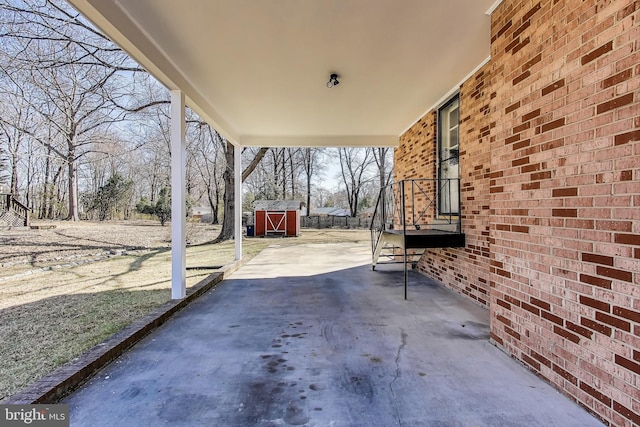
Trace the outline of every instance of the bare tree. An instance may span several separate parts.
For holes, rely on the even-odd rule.
[[[202,125],[198,127],[199,133],[197,143],[194,147],[194,151],[197,155],[195,158],[195,166],[199,174],[201,180],[206,190],[206,198],[212,213],[212,224],[219,224],[219,209],[223,193],[223,184],[221,171],[224,160],[223,139],[218,132],[207,125]]]
[[[301,150],[301,164],[302,164],[306,180],[306,196],[307,216],[309,216],[311,211],[311,204],[312,182],[314,175],[321,167],[321,159],[324,151],[320,148],[305,148]],[[322,203],[322,198],[320,203]]]
[[[294,148],[288,147],[286,150],[287,154],[288,172],[288,178],[290,189],[290,199],[296,199],[301,196],[298,189],[301,180],[300,178],[303,172],[302,164],[300,160],[302,149],[298,148]],[[285,194],[285,198],[287,197]]]
[[[287,177],[285,155],[285,148],[275,148],[270,151],[270,163],[272,170],[271,176],[273,177],[273,184],[274,194],[273,199],[282,199],[286,198],[286,190],[287,186],[286,183]]]
[[[373,148],[338,148],[341,170],[341,175],[345,188],[351,216],[356,217],[359,207],[360,196],[365,184],[370,181],[371,177],[369,172],[369,168],[373,161]]]
[[[2,4],[0,11],[3,27],[7,31],[3,35],[3,52],[0,58],[3,74],[20,92],[29,96],[23,97],[34,116],[50,129],[43,134],[29,125],[2,120],[5,125],[15,127],[18,131],[28,135],[44,146],[50,154],[64,160],[67,166],[68,219],[79,220],[78,201],[78,167],[81,160],[101,138],[103,133],[110,125],[123,119],[123,113],[116,108],[114,100],[127,97],[126,82],[119,73],[140,70],[125,54],[102,35],[87,24],[65,4],[51,1],[39,2],[17,0],[8,4]]]
[[[144,188],[141,193],[148,195],[151,201],[155,201],[161,189],[170,184],[171,168],[171,154],[169,130],[170,117],[168,105],[159,105],[142,110],[136,115],[140,123],[138,130],[138,136],[144,143],[140,149],[139,185]]]
[[[235,206],[235,187],[234,164],[235,146],[226,140],[224,146],[224,151],[226,166],[223,174],[225,191],[224,196],[224,212],[222,228],[218,236],[215,240],[217,242],[232,239],[234,234],[235,220],[234,212],[236,208]],[[267,147],[261,147],[252,157],[247,166],[242,172],[242,181],[246,180],[249,175],[253,172],[269,150]],[[236,207],[239,209],[242,207]]]
[[[20,128],[26,125],[30,120],[29,108],[22,105],[20,97],[8,92],[3,86],[2,95],[2,103],[0,103],[0,115],[3,119],[0,122],[0,130],[4,146],[3,153],[4,166],[11,193],[17,196],[19,183],[18,177],[19,165],[19,154],[22,147],[28,137]],[[8,125],[8,123],[13,123],[18,125]]]
[[[136,198],[149,196],[152,202],[169,183],[171,148],[169,138],[168,94],[125,54],[61,0],[12,0],[0,4],[0,104],[3,108],[18,107],[8,115],[6,110],[0,112],[0,138],[10,159],[4,163],[12,169],[12,186],[18,191],[24,179],[26,198],[39,205],[37,210],[43,218],[63,213],[71,220],[79,219],[79,193],[94,193],[117,173],[134,181]],[[233,233],[233,160],[234,148],[194,117],[191,121],[197,125],[187,136],[187,186],[190,196],[198,200],[206,198],[216,214],[221,194],[221,181],[224,186],[225,212],[220,240],[229,239]],[[276,174],[271,178],[283,196],[296,197],[299,190],[301,169],[297,149],[281,149],[274,154]],[[243,180],[256,169],[269,150],[263,148],[243,152],[247,166],[243,172]]]
[[[305,175],[304,161],[304,150],[299,148],[285,147],[279,148],[272,148],[259,165],[249,179],[245,182],[248,193],[248,200],[259,199],[275,200],[279,199],[284,200],[288,199],[297,200],[303,200],[305,195],[302,189],[304,184],[303,179]]]
[[[393,170],[389,165],[392,162],[389,158],[393,151],[392,147],[377,147],[373,149],[373,154],[375,162],[378,168],[379,184],[379,188],[381,189],[387,185],[388,185],[391,179]]]
[[[0,184],[7,185],[10,181],[10,171],[8,151],[4,145],[2,140],[0,138]]]

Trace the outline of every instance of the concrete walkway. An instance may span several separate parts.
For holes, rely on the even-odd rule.
[[[398,266],[380,266],[372,272],[369,248],[350,244],[309,245],[269,248],[134,347],[64,402],[70,405],[72,426],[284,426],[288,425],[335,426],[601,426],[597,420],[489,343],[488,312],[417,274],[410,274],[409,301],[403,300],[403,276]]]

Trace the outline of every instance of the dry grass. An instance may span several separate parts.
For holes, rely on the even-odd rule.
[[[143,222],[135,225],[123,223],[86,224],[61,224],[53,230],[33,230],[0,231],[2,247],[0,278],[0,399],[12,394],[88,349],[170,299],[170,265],[169,228]],[[368,244],[368,231],[336,230],[304,230],[300,238],[254,238],[243,241],[243,258],[249,259],[271,244],[288,245],[345,241]],[[224,265],[234,261],[234,242],[225,242],[218,244],[195,244],[187,248],[187,286],[191,287],[212,272],[210,267]],[[217,228],[206,224],[191,224],[187,235],[195,243],[211,240],[217,233]],[[110,251],[126,251],[121,255],[108,255]]]

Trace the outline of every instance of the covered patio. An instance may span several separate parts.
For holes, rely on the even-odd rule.
[[[185,218],[186,171],[185,158],[185,106],[188,106],[236,147],[350,147],[397,146],[401,135],[434,105],[441,103],[490,58],[490,14],[503,0],[455,0],[432,2],[414,0],[369,2],[361,0],[347,1],[198,1],[176,2],[171,0],[67,0],[171,91],[172,217],[184,220],[172,222],[172,298],[185,298],[186,245]],[[241,150],[234,150],[235,206],[242,206],[241,175]],[[241,209],[235,209],[236,260],[242,258]],[[454,17],[458,28],[453,32],[449,23]],[[417,52],[413,46],[419,40],[421,47]]]
[[[410,301],[402,300],[402,276],[394,266],[382,266],[375,272],[370,269],[370,253],[367,245],[340,244],[270,247],[158,329],[62,403],[70,404],[71,425],[184,425],[265,426],[288,425],[329,426],[427,426],[597,426],[603,424],[489,343],[489,312],[424,277],[413,273]]]
[[[172,224],[172,298],[185,298],[185,106],[189,106],[236,147],[396,147],[395,179],[461,179],[464,193],[448,204],[440,197],[439,215],[447,215],[465,240],[438,252],[425,252],[417,268],[486,306],[490,312],[450,293],[423,276],[411,274],[411,299],[402,302],[401,275],[387,266],[370,272],[370,255],[365,248],[319,247],[290,254],[272,247],[148,339],[93,383],[68,399],[81,424],[104,412],[103,425],[138,414],[142,423],[252,425],[593,425],[599,422],[508,357],[508,353],[610,425],[636,425],[638,418],[638,306],[634,285],[638,284],[637,151],[637,5],[611,2],[530,2],[523,0],[374,1],[366,0],[284,1],[67,0],[171,90],[172,218],[184,218]],[[235,207],[242,206],[240,149],[235,149]],[[241,209],[235,209],[235,257],[242,259]],[[582,85],[595,93],[583,102]],[[528,201],[543,204],[523,210]]]

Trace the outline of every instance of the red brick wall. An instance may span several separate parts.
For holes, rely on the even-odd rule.
[[[490,215],[489,179],[491,161],[490,152],[490,131],[496,124],[490,121],[490,103],[495,94],[490,88],[490,66],[486,65],[460,87],[460,147],[461,209],[463,229],[466,235],[466,248],[446,248],[427,251],[418,264],[418,269],[427,275],[440,281],[459,293],[466,295],[485,306],[489,304],[489,221]],[[394,164],[396,181],[407,178],[436,178],[436,127],[437,113],[432,110],[400,137],[400,147],[396,149]]]
[[[463,230],[467,236],[467,247],[461,250],[444,249],[427,253],[420,262],[420,270],[462,293],[482,302],[490,289],[491,336],[494,342],[610,425],[640,426],[640,1],[553,0],[504,0],[492,16],[492,61],[461,87],[461,162]],[[435,177],[435,113],[429,113],[402,137],[396,157],[396,179],[422,176]]]
[[[394,150],[394,178],[397,183],[400,179],[410,178],[435,178],[436,146],[436,116],[435,112],[429,112],[400,137],[400,142],[399,147]]]
[[[640,2],[620,1],[537,1],[512,0],[504,2],[494,14],[492,36],[492,75],[499,94],[493,102],[496,140],[492,143],[491,188],[492,337],[501,346],[601,418],[618,426],[640,422],[640,261],[640,129]]]

